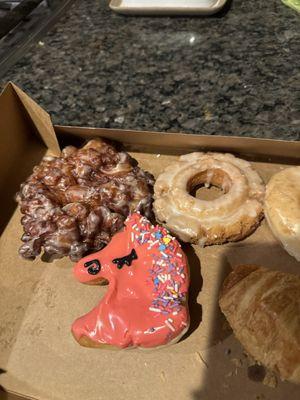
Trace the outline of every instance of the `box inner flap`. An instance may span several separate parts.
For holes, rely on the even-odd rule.
[[[25,110],[21,105],[19,100],[12,85],[8,85],[0,97],[0,138],[1,142],[0,151],[0,177],[1,205],[2,211],[0,214],[0,235],[8,222],[16,206],[14,199],[15,194],[19,188],[20,183],[24,181],[31,172],[34,165],[39,163],[46,150],[45,146],[35,133],[36,129]]]

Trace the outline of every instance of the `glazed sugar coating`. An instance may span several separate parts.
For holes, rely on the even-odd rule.
[[[154,210],[157,220],[168,228],[175,235],[185,242],[197,243],[201,246],[216,244],[239,240],[245,237],[255,230],[263,216],[263,203],[265,188],[263,182],[258,174],[247,161],[238,158],[230,154],[196,152],[181,156],[178,160],[167,167],[158,177],[154,186]],[[223,195],[213,200],[200,200],[189,193],[198,185],[217,186],[223,190]]]
[[[90,140],[81,150],[69,145],[63,150],[60,157],[44,157],[40,165],[35,167],[31,176],[22,184],[19,192],[16,197],[23,215],[21,220],[24,230],[22,238],[23,244],[19,250],[20,255],[28,259],[33,259],[43,251],[46,258],[60,258],[67,255],[75,262],[91,251],[99,250],[107,244],[112,236],[121,229],[127,216],[132,212],[138,211],[147,217],[151,217],[152,191],[154,181],[152,175],[135,166],[136,162],[126,152],[118,152],[112,145],[100,140]]]
[[[264,209],[267,221],[274,235],[282,244],[286,251],[300,262],[300,175],[300,166],[287,168],[273,175],[267,185]]]

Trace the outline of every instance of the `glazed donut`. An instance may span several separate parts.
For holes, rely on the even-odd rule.
[[[300,262],[300,166],[285,169],[272,176],[266,187],[265,208],[264,208],[266,219],[274,235],[282,244],[286,251]]]
[[[116,348],[141,347],[145,348],[158,347],[168,344],[177,342],[187,330],[189,326],[189,316],[187,298],[189,283],[189,271],[186,257],[176,239],[172,237],[164,227],[151,225],[147,219],[136,213],[127,218],[124,230],[116,234],[105,248],[99,252],[88,256],[79,261],[74,268],[74,275],[80,282],[89,284],[109,282],[109,287],[105,295],[94,309],[84,316],[77,319],[72,326],[72,334],[80,344],[87,347],[104,347],[108,346]]]
[[[167,167],[164,172],[159,175],[154,186],[154,210],[157,220],[168,228],[174,234],[183,241],[197,243],[201,245],[219,244],[229,241],[235,241],[243,238],[253,231],[258,225],[263,215],[263,208],[264,186],[260,177],[252,168],[249,162],[240,159],[230,154],[196,152],[179,157],[179,161]],[[201,183],[207,186],[213,185],[223,189],[225,193],[220,197],[212,201],[201,200],[192,196],[190,192]]]
[[[20,247],[19,254],[28,259],[34,259],[43,249],[46,260],[68,256],[74,261],[77,261],[89,252],[98,250],[108,243],[111,237],[122,228],[126,218],[131,212],[138,211],[150,218],[152,211],[152,204],[153,176],[137,167],[135,161],[126,152],[119,152],[110,144],[102,140],[90,140],[81,150],[69,145],[64,149],[60,157],[45,157],[39,166],[35,167],[31,176],[23,183],[17,196],[21,211],[24,215],[21,220],[24,230],[22,238],[24,244]]]

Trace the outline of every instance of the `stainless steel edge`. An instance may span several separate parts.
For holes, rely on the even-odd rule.
[[[114,11],[121,14],[136,15],[198,15],[211,15],[217,12],[222,9],[225,4],[227,0],[217,0],[215,4],[211,7],[196,7],[192,8],[188,7],[173,8],[160,6],[162,7],[130,7],[122,6],[122,0],[110,0],[109,7]]]

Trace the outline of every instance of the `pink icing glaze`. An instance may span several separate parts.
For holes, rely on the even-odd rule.
[[[86,337],[96,344],[108,344],[122,348],[134,346],[149,348],[164,345],[176,340],[187,330],[189,323],[189,313],[186,299],[189,285],[189,275],[186,257],[177,240],[171,236],[166,229],[160,226],[152,226],[146,218],[136,213],[131,215],[126,221],[124,230],[116,234],[104,249],[80,260],[74,267],[74,275],[81,283],[93,283],[100,278],[105,279],[109,282],[108,290],[97,306],[87,314],[76,320],[72,326],[73,335],[77,340]],[[101,270],[97,273],[97,259],[101,266]],[[129,257],[135,252],[137,259]],[[125,260],[116,260],[125,256],[128,256]],[[127,260],[130,265],[123,264]]]

